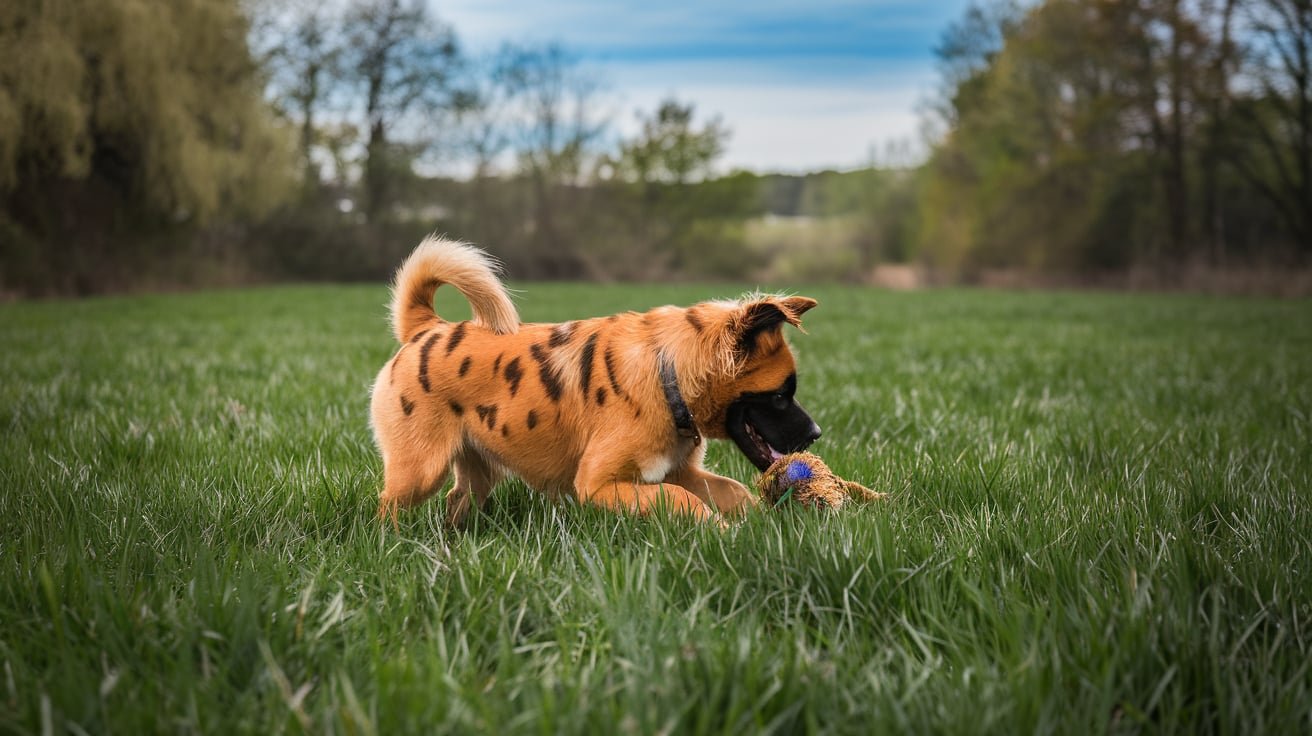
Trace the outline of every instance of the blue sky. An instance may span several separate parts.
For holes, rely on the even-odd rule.
[[[895,0],[785,2],[766,0],[720,2],[559,0],[555,2],[448,0],[433,3],[438,16],[455,27],[467,51],[477,54],[505,42],[561,42],[604,81],[615,128],[624,134],[637,128],[635,109],[650,110],[670,94],[696,104],[699,116],[719,115],[733,133],[721,168],[743,167],[757,170],[796,171],[862,166],[890,142],[902,142],[922,151],[918,105],[935,87],[934,47],[944,27],[962,15],[969,0],[926,2]]]

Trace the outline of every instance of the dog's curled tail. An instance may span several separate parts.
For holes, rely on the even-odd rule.
[[[448,284],[456,288],[471,304],[474,322],[501,334],[517,332],[520,322],[517,312],[497,274],[499,266],[489,255],[471,245],[430,235],[418,245],[397,271],[393,285],[391,317],[394,334],[400,342],[405,343],[438,316],[432,302],[434,293],[441,284]]]

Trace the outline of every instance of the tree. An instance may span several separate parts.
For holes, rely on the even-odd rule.
[[[363,93],[364,114],[367,137],[363,177],[364,211],[370,221],[377,221],[387,210],[395,177],[408,172],[414,157],[438,144],[429,120],[454,108],[459,98],[452,86],[459,60],[454,32],[431,15],[424,0],[361,0],[348,12],[350,62],[354,80]]]
[[[504,75],[498,74],[500,61],[498,55],[492,54],[475,60],[464,66],[459,85],[464,99],[457,109],[455,132],[459,154],[468,166],[469,180],[467,185],[453,188],[453,222],[461,237],[495,246],[503,255],[515,245],[516,236],[522,229],[523,210],[517,196],[509,196],[515,185],[509,179],[506,165],[511,145],[514,104],[513,94]]]
[[[19,279],[24,290],[97,291],[116,278],[123,278],[165,249],[179,247],[180,237],[145,246],[141,232],[193,226],[224,216],[258,217],[283,200],[288,189],[288,146],[260,97],[260,73],[247,46],[248,24],[236,0],[197,0],[185,3],[143,3],[131,1],[20,0],[0,5],[0,176],[1,228],[10,231],[0,240],[6,280]]]
[[[1144,165],[1139,155],[1121,156],[1125,146],[1137,136],[1134,110],[1138,89],[1130,70],[1138,63],[1143,41],[1122,4],[1051,2],[1034,7],[1019,19],[997,13],[1003,46],[968,63],[947,62],[949,70],[963,67],[974,71],[954,74],[962,81],[949,89],[949,135],[931,159],[922,194],[924,255],[951,275],[993,266],[1066,269],[1096,260],[1113,265],[1122,261],[1122,253],[1104,250],[1124,243],[1124,233],[1107,232],[1105,225],[1129,226],[1129,218],[1109,219],[1106,213],[1124,199],[1123,187],[1136,181],[1122,176],[1127,168]],[[993,49],[991,41],[966,42],[960,39],[940,48]],[[993,37],[976,23],[977,32]]]
[[[1255,0],[1248,6],[1247,21],[1254,40],[1250,45],[1251,63],[1249,79],[1257,92],[1240,100],[1237,104],[1239,130],[1246,134],[1251,142],[1233,161],[1247,180],[1274,206],[1305,258],[1312,258],[1312,0]]]
[[[270,78],[274,100],[298,126],[298,145],[304,182],[310,191],[320,183],[321,172],[314,156],[316,146],[320,141],[320,118],[342,76],[342,61],[346,51],[341,25],[340,8],[315,0],[298,0],[267,9],[256,35],[262,42],[262,64]]]
[[[649,255],[647,269],[654,267],[658,259],[666,259],[665,268],[678,272],[687,270],[691,254],[686,252],[691,233],[698,228],[708,237],[699,238],[703,247],[732,246],[731,239],[725,238],[717,242],[707,220],[735,208],[735,203],[705,198],[706,188],[693,186],[711,176],[715,162],[724,151],[730,133],[718,117],[694,126],[694,107],[671,98],[662,101],[656,111],[648,115],[638,113],[642,131],[632,139],[622,142],[617,157],[611,163],[614,178],[633,186],[636,197],[636,212],[628,226],[641,251]],[[750,198],[751,190],[738,189],[727,191],[747,192]]]
[[[979,81],[1002,50],[1007,36],[1014,31],[1022,16],[1020,8],[1010,0],[1000,0],[987,4],[972,3],[967,8],[961,20],[951,24],[945,29],[933,53],[938,57],[943,86],[934,111],[950,125],[958,123],[961,110],[974,106],[971,96],[979,88]]]
[[[1231,205],[1223,193],[1226,158],[1229,147],[1227,140],[1231,133],[1229,121],[1232,116],[1231,89],[1236,73],[1239,46],[1234,39],[1234,22],[1238,0],[1221,0],[1220,5],[1203,14],[1203,21],[1212,23],[1207,32],[1213,40],[1199,83],[1202,90],[1201,97],[1206,107],[1204,132],[1198,154],[1200,171],[1201,205],[1204,216],[1201,225],[1210,259],[1217,266],[1226,261],[1226,225]]]
[[[553,44],[542,47],[504,47],[496,75],[513,99],[511,144],[530,183],[532,195],[532,229],[538,261],[535,270],[553,278],[575,278],[586,274],[599,275],[578,246],[583,222],[561,222],[571,214],[581,215],[587,209],[581,206],[582,188],[595,146],[608,124],[595,108],[599,83],[579,68],[577,60]]]
[[[619,165],[622,173],[647,186],[662,184],[681,186],[711,173],[711,166],[723,153],[729,133],[718,118],[705,122],[699,131],[693,127],[694,106],[680,104],[675,98],[663,100],[655,112],[648,117],[639,116],[641,123],[641,134],[621,146]]]
[[[465,66],[466,74],[461,80],[462,103],[457,110],[456,118],[460,128],[461,150],[472,158],[473,176],[476,180],[492,176],[497,163],[511,147],[513,106],[516,92],[509,77],[502,66],[504,62],[500,55],[492,55]]]
[[[1096,0],[1048,0],[1032,6],[1014,21],[1005,18],[986,28],[987,13],[978,10],[954,27],[941,48],[947,85],[941,111],[948,131],[934,152],[923,180],[921,237],[926,257],[950,271],[999,266],[1069,270],[1153,265],[1165,280],[1174,278],[1183,263],[1224,261],[1227,252],[1255,255],[1280,249],[1280,237],[1271,237],[1272,211],[1283,212],[1292,233],[1298,234],[1311,193],[1300,171],[1300,79],[1307,80],[1298,59],[1312,43],[1300,41],[1300,0],[1259,0],[1284,3],[1286,9],[1254,16],[1281,22],[1255,25],[1247,39],[1237,39],[1235,18],[1242,0],[1139,0],[1113,3]],[[1244,83],[1244,43],[1270,61],[1256,83]],[[1254,190],[1265,192],[1273,207],[1255,205]],[[1246,174],[1248,185],[1234,175],[1231,166]],[[1243,120],[1252,133],[1240,136]]]

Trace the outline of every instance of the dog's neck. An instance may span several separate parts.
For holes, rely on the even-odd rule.
[[[665,398],[672,415],[678,435],[686,439],[691,439],[695,444],[700,442],[701,437],[692,415],[679,387],[677,374],[673,361],[663,356],[660,360],[660,378]]]

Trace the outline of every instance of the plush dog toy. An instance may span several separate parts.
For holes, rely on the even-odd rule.
[[[847,498],[868,501],[885,498],[886,494],[875,492],[857,483],[840,478],[832,472],[821,458],[807,451],[782,456],[773,462],[756,482],[757,487],[766,501],[773,507],[778,507],[789,501],[815,508],[840,508]]]

